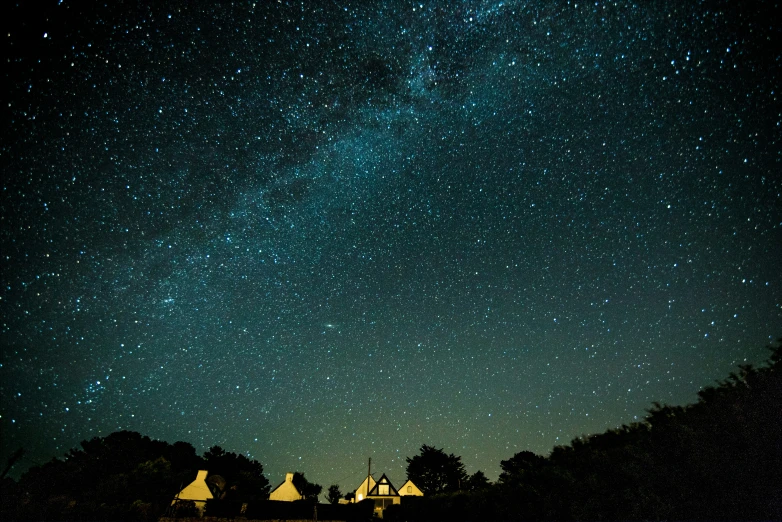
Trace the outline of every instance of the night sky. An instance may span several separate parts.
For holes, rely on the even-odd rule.
[[[400,486],[406,462],[425,442],[461,456],[470,474],[481,468],[494,481],[501,461],[524,449],[546,455],[554,445],[641,419],[653,401],[683,405],[740,364],[764,362],[767,345],[782,334],[782,105],[780,101],[781,40],[774,5],[737,2],[347,1],[165,2],[166,7],[145,7],[131,1],[99,3],[60,0],[14,8],[4,16],[1,251],[0,459],[23,446],[28,452],[19,470],[63,454],[83,440],[125,428],[170,442],[188,440],[201,452],[213,445],[259,459],[273,485],[297,469],[313,481],[352,491],[365,475],[367,458]]]

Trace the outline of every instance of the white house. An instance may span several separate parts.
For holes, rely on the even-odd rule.
[[[382,512],[389,506],[395,504],[399,504],[401,500],[400,494],[392,484],[384,473],[369,492],[367,498],[374,500],[375,504],[374,512],[382,519]]]
[[[200,514],[203,514],[207,500],[214,498],[205,481],[208,474],[208,470],[198,470],[196,479],[182,490],[179,493],[172,502],[172,505],[185,501],[193,501]]]
[[[285,481],[272,490],[269,496],[269,500],[286,501],[293,501],[302,499],[303,497],[296,487],[293,483],[293,473],[287,473]]]
[[[373,500],[375,505],[374,510],[376,516],[382,518],[384,510],[389,506],[395,504],[401,504],[401,496],[423,496],[422,491],[410,480],[406,481],[402,489],[397,490],[384,473],[376,482],[373,477],[368,476],[355,491],[355,496],[352,502],[361,502],[362,500],[369,499]]]
[[[423,496],[423,492],[410,480],[407,480],[398,490],[400,496]]]
[[[374,487],[376,483],[372,476],[368,476],[355,491],[355,502],[359,502],[367,498],[369,491]]]

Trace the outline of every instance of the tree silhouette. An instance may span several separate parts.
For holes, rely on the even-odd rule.
[[[263,474],[263,465],[256,460],[251,460],[243,455],[227,452],[218,446],[214,446],[204,453],[205,469],[209,471],[210,476],[219,476],[225,481],[221,484],[214,483],[219,494],[214,497],[219,498],[225,498],[237,501],[247,502],[267,498],[271,485]]]
[[[594,435],[578,437],[566,445],[556,447],[544,458],[524,450],[501,462],[502,473],[497,484],[490,484],[480,471],[467,478],[461,458],[424,444],[419,455],[407,459],[408,478],[417,484],[427,496],[410,498],[385,512],[389,520],[445,520],[452,522],[468,520],[753,519],[782,520],[782,426],[782,345],[777,345],[765,367],[742,366],[725,380],[700,391],[697,403],[679,407],[654,403],[644,420]],[[260,463],[214,446],[199,458],[192,445],[184,442],[170,444],[124,430],[83,442],[64,457],[28,469],[17,483],[7,477],[0,479],[0,520],[156,520],[169,508],[175,493],[194,478],[197,469],[209,469],[211,483],[226,497],[206,507],[236,517],[243,502],[262,507],[269,486]],[[296,472],[293,484],[309,499],[315,500],[323,489]],[[329,501],[338,500],[338,485],[329,487]]]
[[[342,494],[337,484],[332,484],[334,485],[329,486],[327,494],[327,499],[329,503],[334,504],[338,504],[340,499],[342,498]]]
[[[741,366],[726,379],[699,392],[697,403],[683,406],[654,404],[643,421],[608,430],[603,433],[575,438],[568,445],[556,446],[546,458],[525,450],[501,462],[502,473],[498,482],[481,490],[472,489],[473,475],[467,482],[467,491],[431,496],[431,492],[443,491],[427,482],[427,478],[437,476],[444,464],[422,466],[422,461],[444,461],[442,451],[425,446],[420,456],[408,460],[408,476],[427,492],[427,496],[413,499],[384,514],[390,520],[448,520],[638,520],[649,519],[736,520],[782,520],[782,425],[779,420],[782,409],[782,345],[776,344],[765,367]]]
[[[511,459],[501,461],[500,465],[502,470],[498,481],[505,483],[521,478],[526,473],[532,473],[539,470],[543,465],[546,459],[529,451],[523,451],[515,454]]]
[[[407,459],[407,478],[415,483],[425,495],[430,495],[458,491],[466,481],[467,475],[460,456],[448,455],[441,449],[426,445],[422,445],[419,455]]]
[[[122,431],[80,442],[82,449],[72,449],[64,459],[53,459],[44,465],[33,467],[24,474],[15,488],[18,497],[23,500],[14,507],[3,508],[16,510],[9,516],[3,515],[2,519],[77,519],[88,520],[111,519],[155,520],[163,513],[182,484],[192,480],[195,471],[203,464],[190,444],[179,442],[173,445],[128,431]]]
[[[475,492],[484,490],[488,488],[491,484],[488,479],[482,471],[478,470],[472,475],[467,479],[466,483],[465,490]]]
[[[294,473],[292,481],[297,490],[301,493],[304,499],[313,500],[317,500],[317,498],[320,494],[322,490],[322,486],[318,484],[309,482],[306,478],[304,473],[298,471]]]
[[[0,480],[4,479],[17,462],[23,457],[26,451],[24,448],[19,448],[13,453],[8,457],[5,467],[0,475]]]

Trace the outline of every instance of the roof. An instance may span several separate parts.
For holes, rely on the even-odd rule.
[[[391,483],[384,473],[374,486],[367,495],[369,497],[389,497],[400,496],[398,492]],[[386,488],[382,487],[384,486],[389,486]]]
[[[182,490],[177,496],[175,500],[191,500],[202,501],[213,498],[213,496],[208,487],[205,481],[208,474],[208,470],[199,470],[196,479]]]
[[[270,500],[279,500],[290,501],[302,498],[301,494],[293,483],[293,473],[287,473],[285,480],[270,492],[269,497]]]
[[[399,489],[399,494],[402,496],[409,496],[407,495],[416,496],[423,496],[423,492],[410,480],[407,480]],[[408,487],[410,489],[408,492]]]

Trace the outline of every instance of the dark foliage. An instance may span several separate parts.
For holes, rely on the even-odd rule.
[[[595,519],[601,518],[622,519],[658,518],[675,519],[772,519],[781,517],[782,449],[782,380],[780,376],[780,348],[776,347],[767,367],[756,369],[746,365],[726,380],[700,391],[697,404],[681,407],[655,404],[643,422],[572,441],[569,446],[554,448],[550,456],[537,466],[512,473],[509,478],[520,486],[535,490],[544,516],[555,518]]]
[[[214,492],[234,503],[257,499],[265,499],[268,494],[269,486],[260,463],[215,447],[206,452],[204,458],[197,456],[194,446],[184,442],[168,443],[151,439],[134,432],[123,431],[81,442],[81,449],[73,449],[65,457],[28,470],[17,483],[3,479],[0,519],[37,520],[154,520],[170,510],[171,501],[182,487],[193,481],[199,469],[210,469],[210,479],[219,472],[226,480],[210,482]],[[182,517],[194,513],[195,507],[189,503],[182,503],[175,514]]]
[[[170,444],[145,437],[135,432],[123,431],[81,442],[81,449],[73,449],[62,459],[54,459],[43,465],[31,468],[21,478],[10,493],[12,500],[3,503],[3,518],[38,520],[64,519],[77,520],[153,520],[163,513],[182,484],[191,481],[201,462],[192,445],[182,442]]]
[[[209,517],[224,518],[234,518],[242,514],[242,508],[246,504],[240,501],[226,499],[216,498],[207,500],[204,515]]]
[[[419,455],[407,459],[407,478],[417,485],[425,495],[431,495],[452,492],[460,490],[467,480],[467,476],[464,466],[461,461],[461,457],[447,454],[441,449],[426,445],[422,445]]]
[[[344,520],[348,522],[354,522],[371,520],[374,503],[370,501],[366,501],[356,504],[339,505],[321,504],[308,500],[304,500],[292,502],[274,501],[268,500],[249,504],[243,516],[250,520]]]
[[[511,458],[507,460],[501,461],[500,465],[502,470],[499,479],[500,483],[508,483],[516,481],[523,477],[535,472],[539,471],[545,462],[544,458],[529,451],[523,451],[516,454]]]
[[[181,500],[169,509],[168,514],[174,518],[190,518],[199,517],[200,514],[193,500]]]
[[[782,520],[782,408],[781,347],[776,346],[767,366],[757,369],[744,365],[726,380],[700,391],[697,404],[681,407],[655,404],[644,421],[596,435],[574,439],[570,445],[555,447],[547,459],[525,450],[502,462],[502,473],[497,484],[476,490],[418,498],[405,496],[400,505],[388,510],[385,519],[414,521],[521,520],[637,520],[641,519]]]
[[[5,467],[0,475],[0,480],[4,479],[19,460],[24,456],[25,452],[24,448],[20,448],[10,455],[8,459]]]
[[[419,455],[408,459],[408,477],[426,493],[426,497],[403,497],[401,504],[389,507],[383,517],[390,521],[554,520],[637,520],[641,519],[782,520],[782,376],[782,346],[776,346],[766,367],[742,366],[727,379],[701,391],[697,403],[687,406],[654,405],[643,422],[572,440],[569,445],[555,447],[547,458],[523,451],[501,462],[502,473],[497,484],[490,484],[480,471],[468,478],[460,458],[424,444]],[[372,517],[372,500],[346,506],[315,504],[322,486],[308,482],[302,472],[294,474],[294,484],[309,499],[292,503],[264,501],[270,487],[259,462],[213,447],[199,458],[191,444],[155,441],[134,432],[125,431],[86,441],[63,458],[29,469],[18,482],[0,477],[0,520],[155,520],[168,509],[177,490],[194,479],[197,469],[208,469],[216,499],[207,503],[207,514],[228,518],[241,516],[251,519],[313,518],[317,511],[318,519],[364,520]],[[183,504],[176,516],[194,513],[194,505]],[[329,494],[339,492],[333,485]]]
[[[322,490],[322,486],[318,484],[312,483],[307,480],[304,473],[300,472],[295,472],[293,476],[293,484],[305,499],[316,501]]]
[[[243,455],[224,451],[220,446],[212,446],[204,455],[204,469],[208,469],[210,477],[219,476],[223,481],[207,480],[215,498],[225,499],[237,502],[251,502],[268,499],[270,484],[263,474],[263,465],[256,460],[251,460]]]
[[[338,504],[339,500],[342,498],[342,494],[337,484],[332,484],[334,485],[329,486],[327,494],[327,499],[330,504]]]
[[[473,492],[482,491],[488,488],[491,484],[488,479],[482,471],[478,470],[477,472],[470,476],[469,476],[463,489]]]

